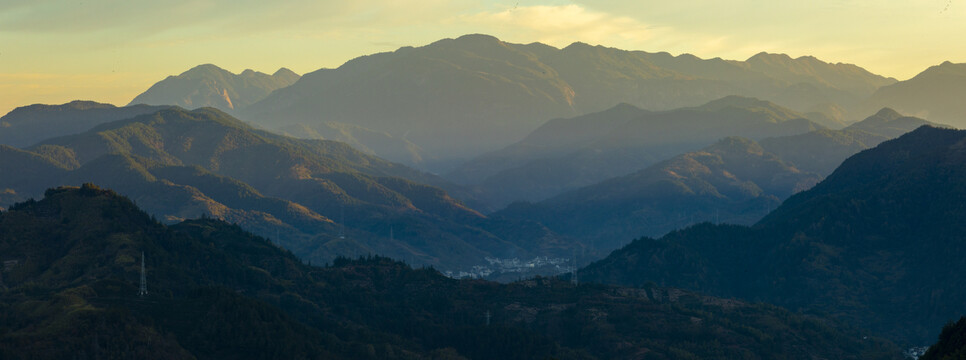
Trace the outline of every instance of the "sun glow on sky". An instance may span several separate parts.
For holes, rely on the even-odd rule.
[[[742,60],[762,51],[786,53],[794,57],[812,55],[824,61],[854,63],[875,73],[903,80],[946,60],[966,63],[966,2],[955,0],[826,0],[804,1],[716,0],[672,1],[603,0],[587,1],[495,1],[477,0],[363,1],[297,0],[275,1],[237,0],[181,0],[163,1],[131,0],[11,0],[0,2],[0,115],[18,106],[36,103],[60,103],[81,99],[124,105],[155,82],[203,63],[212,63],[236,73],[248,68],[269,73],[285,66],[301,74],[325,67],[336,67],[357,56],[409,46],[421,46],[440,39],[471,33],[485,33],[513,43],[543,42],[560,48],[576,41],[626,49]]]

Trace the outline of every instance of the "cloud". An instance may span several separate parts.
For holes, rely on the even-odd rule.
[[[500,11],[486,11],[474,14],[457,16],[455,20],[467,24],[471,24],[500,32],[501,29],[507,29],[506,33],[512,33],[512,39],[506,40],[536,41],[557,46],[564,46],[575,41],[598,43],[643,43],[665,33],[667,29],[650,26],[632,18],[612,15],[604,12],[592,11],[575,4],[553,6],[547,5],[526,6],[507,8]]]
[[[363,24],[369,27],[390,26],[394,23],[423,21],[441,11],[451,11],[476,2],[472,1],[434,0],[397,1],[387,0],[352,1],[330,0],[289,0],[275,1],[253,0],[109,0],[33,0],[18,2],[0,7],[0,32],[63,34],[80,34],[124,30],[140,36],[184,29],[218,31],[259,32],[283,29],[297,29],[305,26],[333,28],[350,24]]]
[[[772,51],[777,49],[777,43],[755,42],[739,42],[735,37],[718,33],[708,33],[649,23],[630,16],[616,15],[611,12],[596,10],[577,4],[508,7],[495,11],[486,11],[455,17],[453,23],[473,24],[481,32],[489,32],[509,42],[530,42],[535,41],[559,47],[565,46],[576,41],[631,50],[667,51],[675,54],[690,53],[704,57],[721,57],[741,60],[759,51]]]

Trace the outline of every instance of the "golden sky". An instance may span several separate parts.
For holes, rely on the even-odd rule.
[[[356,1],[304,0],[0,0],[0,115],[18,106],[39,103],[57,104],[79,99],[124,105],[157,81],[203,63],[212,63],[236,73],[248,68],[269,73],[285,66],[301,74],[325,67],[336,67],[353,57],[408,46],[422,46],[438,39],[482,32],[513,43],[543,42],[560,48],[576,41],[627,49],[743,60],[761,51],[786,53],[794,57],[812,55],[826,61],[853,63],[875,73],[904,80],[929,67],[947,60],[966,63],[966,0],[732,0],[649,1],[645,0],[543,1],[428,0],[414,1],[391,0]]]

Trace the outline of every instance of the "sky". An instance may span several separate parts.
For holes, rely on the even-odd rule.
[[[58,104],[76,100],[89,100],[124,105],[155,82],[208,62],[237,73],[247,69],[271,73],[283,66],[301,74],[323,68],[333,68],[361,55],[394,50],[402,46],[422,46],[437,40],[472,33],[488,34],[513,43],[541,42],[561,48],[576,41],[625,49],[743,60],[759,52],[785,53],[794,57],[810,55],[829,62],[853,63],[873,72],[903,80],[944,61],[966,62],[966,0],[691,0],[687,1],[601,0],[585,1],[393,0],[1,0],[0,5],[0,115],[18,106],[40,103]]]

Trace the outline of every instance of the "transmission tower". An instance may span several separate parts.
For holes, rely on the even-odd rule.
[[[140,284],[138,294],[141,298],[142,297],[148,294],[146,282],[145,263],[145,259],[143,251],[142,253],[142,258],[140,278]]]

